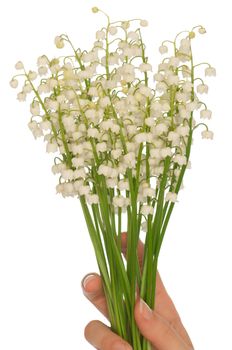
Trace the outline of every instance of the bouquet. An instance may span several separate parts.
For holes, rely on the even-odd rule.
[[[46,144],[46,151],[55,155],[52,173],[59,175],[59,181],[55,190],[64,197],[77,197],[80,202],[94,249],[106,296],[112,330],[132,345],[134,350],[147,350],[152,347],[149,343],[139,332],[134,319],[134,307],[137,293],[153,309],[155,304],[156,274],[159,254],[165,233],[182,184],[186,169],[190,167],[190,155],[194,131],[199,127],[203,128],[201,134],[203,138],[212,139],[213,133],[204,121],[211,118],[212,113],[199,96],[208,92],[208,85],[196,74],[199,68],[204,67],[206,76],[216,76],[216,70],[208,63],[194,63],[192,45],[196,35],[206,33],[205,27],[199,26],[177,34],[174,40],[165,40],[159,48],[160,53],[165,56],[154,73],[145,48],[140,27],[147,27],[148,21],[139,19],[111,22],[109,16],[95,6],[91,11],[103,13],[106,17],[106,25],[96,32],[96,40],[90,50],[76,49],[66,33],[55,37],[55,44],[58,49],[69,46],[70,54],[50,59],[44,54],[37,59],[37,71],[27,70],[21,61],[16,63],[16,68],[20,72],[9,81],[12,88],[17,88],[19,79],[23,79],[22,90],[17,94],[18,101],[25,101],[28,94],[32,94],[30,106],[31,119],[28,125],[35,138],[43,137]],[[137,247],[143,231],[145,235],[145,245],[142,271],[139,266]],[[126,261],[121,253],[121,235],[124,225],[127,233]]]

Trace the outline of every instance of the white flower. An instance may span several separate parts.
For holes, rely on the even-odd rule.
[[[172,74],[170,74],[167,78],[167,83],[170,85],[177,85],[179,81],[179,79],[178,75]]]
[[[160,151],[160,149],[158,148],[153,148],[151,149],[150,150],[150,156],[154,158],[161,159],[162,157]]]
[[[134,152],[130,152],[126,154],[125,154],[123,158],[123,159],[125,163],[129,168],[133,168],[134,167],[136,162],[135,160],[135,156]]]
[[[61,170],[61,174],[64,180],[72,180],[74,176],[73,172],[74,171],[70,169],[66,169],[62,171]]]
[[[89,137],[98,138],[99,134],[99,130],[96,128],[89,128],[87,132],[87,136]]]
[[[18,101],[22,102],[26,100],[26,94],[23,92],[19,92],[17,95],[17,97]]]
[[[207,67],[205,70],[205,76],[216,76],[216,69],[212,67]]]
[[[30,71],[28,75],[30,80],[32,81],[36,79],[37,77],[37,73],[34,71]]]
[[[187,126],[179,126],[176,128],[176,132],[181,136],[188,136],[189,134],[189,130],[190,130],[189,126],[185,125]]]
[[[145,119],[145,124],[150,127],[154,125],[155,123],[155,119],[153,117],[149,117]]]
[[[180,63],[180,59],[177,57],[173,56],[169,58],[169,65],[175,68],[176,68],[178,67]]]
[[[201,118],[204,119],[211,119],[212,113],[212,111],[207,109],[203,109],[205,110],[201,110],[200,115]]]
[[[86,175],[85,170],[84,168],[81,168],[77,169],[73,171],[73,177],[74,179],[79,178],[85,178]]]
[[[107,178],[106,182],[107,186],[107,187],[112,188],[114,188],[117,184],[118,183],[117,178]]]
[[[17,88],[18,86],[18,80],[14,78],[10,81],[10,86],[13,88]]]
[[[49,62],[49,61],[46,55],[41,55],[43,56],[39,56],[37,60],[37,65],[40,66],[46,66]]]
[[[121,191],[125,190],[129,190],[129,181],[127,180],[120,180],[118,183],[118,189]]]
[[[206,29],[204,27],[200,27],[198,31],[200,34],[205,34],[206,33]]]
[[[205,84],[199,84],[197,87],[197,92],[201,94],[206,93],[208,93],[208,86]]]
[[[136,137],[134,138],[135,142],[139,144],[145,142],[146,142],[147,139],[146,134],[147,133],[142,132],[144,133],[140,133],[134,136]]]
[[[19,61],[15,64],[15,68],[18,70],[24,69],[24,66],[22,62],[20,61]]]
[[[212,131],[206,130],[204,132],[203,130],[201,134],[203,139],[213,139],[214,133]]]
[[[113,205],[116,207],[120,207],[122,208],[125,204],[125,197],[121,196],[116,196],[118,197],[113,197]]]
[[[121,156],[122,152],[122,150],[120,149],[116,149],[111,151],[111,156],[112,154],[113,159],[117,159]]]
[[[171,141],[175,141],[179,140],[179,136],[180,137],[178,133],[173,131],[170,131],[168,135],[168,140]]]
[[[73,166],[77,168],[81,166],[84,166],[85,161],[83,157],[77,157],[79,158],[74,157],[73,159],[72,157],[72,162]]]
[[[140,212],[142,213],[140,214],[147,215],[153,215],[154,211],[154,208],[152,206],[148,205],[143,205]]]
[[[40,114],[40,106],[39,102],[35,101],[30,105],[30,110],[32,114],[32,115],[37,116]]]
[[[99,202],[99,198],[97,194],[87,194],[86,197],[85,197],[88,203],[88,204],[92,205],[93,204],[98,204]]]
[[[148,21],[146,20],[141,20],[140,22],[140,26],[144,27],[148,26]]]
[[[49,69],[45,66],[41,66],[38,68],[38,72],[40,76],[45,75],[47,74],[48,70]]]
[[[139,92],[143,95],[147,97],[152,97],[152,92],[151,88],[148,87],[144,85],[141,85],[139,89]]]
[[[152,67],[151,64],[147,63],[141,63],[139,67],[139,69],[141,72],[145,72],[152,71]]]
[[[156,90],[161,93],[165,93],[168,87],[167,86],[164,82],[158,82],[156,85]]]
[[[51,122],[49,120],[45,120],[41,122],[40,123],[40,127],[41,129],[47,131],[45,130],[50,130],[51,128]]]
[[[117,32],[117,27],[112,26],[109,28],[109,32],[111,35],[115,35]]]
[[[141,226],[141,230],[144,232],[147,232],[147,221],[143,222],[142,222]]]
[[[52,153],[57,152],[58,148],[58,147],[56,143],[52,143],[48,142],[46,146],[46,152],[48,153]]]
[[[160,73],[156,73],[155,75],[154,73],[154,80],[158,82],[160,82],[164,80],[164,75]]]
[[[164,54],[168,52],[168,47],[165,45],[161,45],[159,48],[159,52],[162,54]]]
[[[104,142],[100,142],[102,143],[98,143],[96,146],[97,151],[99,152],[103,152],[107,151],[107,144]]]
[[[64,41],[61,36],[56,36],[54,41],[56,46],[56,47],[60,49],[64,47]]]
[[[155,196],[156,192],[156,190],[152,188],[148,187],[146,188],[144,188],[142,193],[144,197],[151,197]]]
[[[102,108],[104,108],[111,104],[110,99],[108,96],[104,96],[106,97],[101,98],[99,103]]]
[[[92,119],[96,118],[96,110],[94,109],[88,109],[85,113],[85,114],[88,119]]]
[[[162,123],[161,123],[155,126],[155,134],[158,135],[162,135],[162,134],[167,132],[168,130],[168,126],[166,124]]]
[[[168,156],[172,156],[172,151],[170,147],[164,147],[166,148],[161,148],[160,150],[160,154],[162,158],[166,158]]]
[[[128,33],[128,38],[132,40],[137,41],[139,38],[139,36],[137,32],[132,31]]]
[[[84,186],[80,186],[79,189],[79,194],[81,195],[85,195],[89,194],[90,190],[90,187],[87,185],[82,185]]]
[[[174,161],[174,162],[182,166],[182,165],[186,165],[187,163],[187,158],[184,156],[177,154],[176,156],[175,154]]]
[[[104,40],[106,36],[104,31],[102,29],[101,31],[97,31],[96,34],[96,39],[99,40]]]
[[[169,201],[175,203],[173,202],[177,202],[177,194],[172,192],[169,192],[166,194],[165,201]]]
[[[182,85],[182,87],[184,92],[189,93],[192,91],[193,85],[191,82],[187,81]]]
[[[88,93],[89,95],[94,97],[98,97],[98,89],[95,87],[90,87]]]

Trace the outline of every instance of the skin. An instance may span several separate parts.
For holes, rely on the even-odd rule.
[[[159,274],[157,272],[155,310],[151,310],[144,301],[140,300],[139,295],[137,298],[134,313],[136,322],[143,336],[149,340],[153,346],[153,350],[193,350],[193,345],[189,336],[183,325],[179,315],[171,299],[166,290]],[[97,320],[92,320],[85,328],[85,337],[92,346],[99,350],[132,350],[131,346],[116,334],[112,332],[110,328],[103,323]],[[96,273],[90,273],[83,278],[82,283],[83,292],[86,298],[108,319],[108,313],[106,301],[102,285],[101,277]],[[138,251],[140,269],[142,265],[144,248],[143,243],[139,240]],[[122,251],[125,257],[126,247],[126,233],[122,233]]]

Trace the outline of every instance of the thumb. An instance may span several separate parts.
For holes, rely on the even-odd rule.
[[[159,350],[193,350],[193,348],[186,344],[179,335],[169,322],[156,312],[150,309],[148,305],[141,299],[136,302],[135,309],[135,319],[139,329],[143,336],[155,347]]]

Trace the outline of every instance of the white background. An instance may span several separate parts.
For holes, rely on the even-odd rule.
[[[215,141],[207,141],[196,136],[192,154],[192,169],[187,172],[185,179],[185,188],[174,211],[163,246],[159,264],[159,269],[165,284],[176,305],[197,350],[232,349],[231,328],[232,296],[231,271],[232,262],[231,217],[231,128],[231,19],[228,1],[158,1],[99,1],[44,1],[8,0],[1,5],[0,31],[1,35],[0,78],[1,119],[0,128],[1,155],[0,190],[1,209],[0,248],[0,350],[57,350],[92,349],[84,339],[83,332],[85,324],[92,319],[104,319],[83,297],[80,285],[81,278],[90,271],[97,271],[93,252],[79,203],[76,199],[64,199],[55,194],[56,179],[51,172],[52,158],[45,153],[45,145],[40,141],[35,142],[27,127],[29,112],[26,104],[19,104],[8,82],[14,73],[14,63],[20,59],[30,68],[35,68],[36,57],[45,53],[51,56],[58,54],[52,42],[57,34],[68,33],[77,47],[89,48],[97,29],[104,24],[104,18],[91,13],[91,7],[97,5],[110,14],[113,20],[125,19],[137,17],[148,19],[150,26],[143,31],[152,63],[158,64],[160,59],[157,49],[163,39],[172,39],[177,32],[201,23],[207,28],[207,35],[197,37],[195,49],[197,60],[209,61],[217,68],[218,78],[210,80],[209,106],[214,112],[210,127],[215,133]]]

